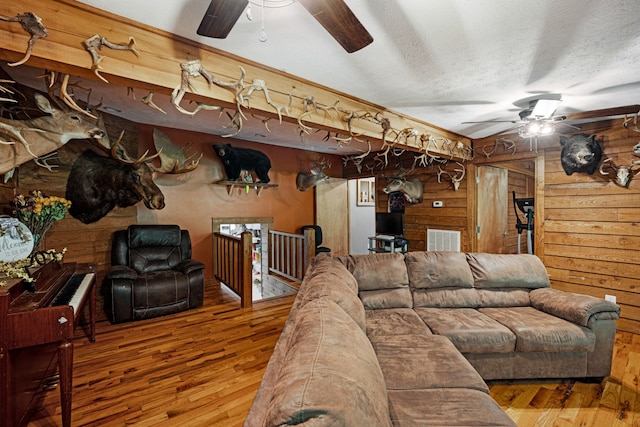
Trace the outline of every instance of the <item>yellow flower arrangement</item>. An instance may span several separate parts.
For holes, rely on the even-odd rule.
[[[64,218],[71,205],[70,201],[64,198],[55,196],[49,196],[39,191],[33,191],[31,195],[18,195],[14,197],[11,203],[13,211],[17,218],[29,228],[34,237],[34,252],[36,251],[40,240],[53,223]]]

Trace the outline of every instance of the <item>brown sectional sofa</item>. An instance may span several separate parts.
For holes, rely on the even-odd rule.
[[[513,422],[490,396],[485,379],[604,377],[610,372],[618,306],[605,300],[551,289],[545,267],[536,256],[446,252],[409,252],[335,257],[323,253],[312,260],[245,422],[245,427],[290,425],[313,426],[421,426],[425,425],[514,426]]]

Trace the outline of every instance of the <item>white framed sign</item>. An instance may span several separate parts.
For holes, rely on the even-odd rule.
[[[5,262],[14,262],[29,257],[33,248],[34,242],[32,234],[26,225],[15,218],[9,217],[0,217],[0,261]]]

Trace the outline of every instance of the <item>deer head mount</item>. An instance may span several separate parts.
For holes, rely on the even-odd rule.
[[[47,114],[37,118],[24,120],[17,120],[0,118],[0,174],[6,173],[26,162],[39,158],[56,150],[72,139],[91,139],[99,142],[104,137],[105,133],[97,124],[76,111],[66,111],[54,108],[48,100],[42,95],[36,93],[35,98],[39,109]]]
[[[403,193],[407,201],[412,204],[422,203],[423,199],[424,187],[422,182],[419,179],[407,180],[406,176],[415,169],[416,163],[414,159],[414,163],[411,169],[406,169],[400,168],[400,172],[399,175],[387,177],[383,176],[384,179],[391,180],[383,190],[387,194],[398,191]]]
[[[313,163],[309,174],[303,172],[299,172],[296,177],[296,188],[300,191],[304,192],[329,178],[323,171],[326,169],[331,167],[331,163],[324,159],[319,162],[315,162]]]
[[[640,173],[635,170],[636,166],[640,168],[640,160],[636,160],[629,165],[619,166],[616,165],[611,158],[606,158],[601,164],[599,170],[602,175],[608,175],[611,173],[615,173],[615,178],[612,179],[613,182],[621,187],[628,188],[632,178]]]

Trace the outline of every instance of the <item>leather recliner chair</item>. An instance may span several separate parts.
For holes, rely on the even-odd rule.
[[[178,225],[131,225],[127,229],[114,232],[113,236],[111,256],[111,267],[105,279],[105,304],[113,323],[145,319],[174,313],[201,306],[204,299],[204,263],[191,259],[192,252],[189,231],[180,229]]]

